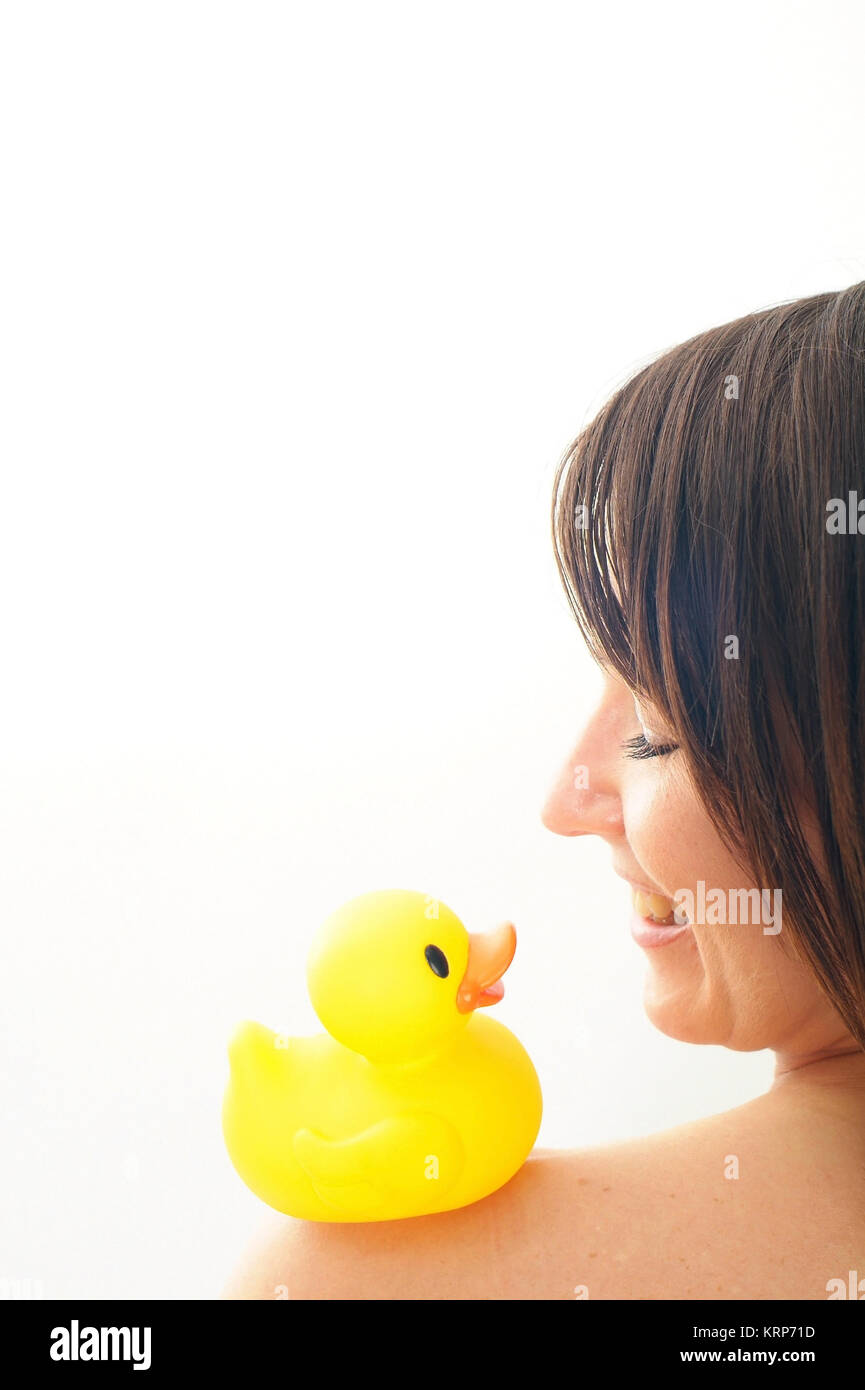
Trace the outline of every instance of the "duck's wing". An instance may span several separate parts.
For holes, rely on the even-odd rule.
[[[438,1205],[437,1198],[455,1184],[464,1166],[464,1150],[458,1133],[450,1122],[431,1112],[418,1112],[386,1119],[354,1135],[334,1141],[308,1128],[295,1133],[293,1143],[294,1153],[321,1199],[348,1214],[374,1216],[376,1209],[397,1198],[407,1207],[417,1205],[418,1212]]]

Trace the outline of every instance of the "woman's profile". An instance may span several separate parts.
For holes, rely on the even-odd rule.
[[[865,282],[759,311],[700,334],[645,366],[621,387],[565,453],[557,473],[552,506],[555,558],[579,629],[605,676],[600,703],[567,754],[542,814],[548,829],[563,836],[597,835],[610,846],[613,868],[633,889],[632,937],[646,957],[646,1013],[661,1032],[687,1043],[775,1053],[775,1079],[766,1094],[730,1111],[645,1138],[585,1150],[537,1151],[512,1181],[481,1203],[437,1216],[368,1225],[317,1225],[274,1216],[271,1232],[253,1247],[225,1293],[234,1298],[528,1299],[865,1299]]]

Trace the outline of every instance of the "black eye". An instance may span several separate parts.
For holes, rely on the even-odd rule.
[[[441,949],[434,945],[428,945],[425,949],[425,957],[430,967],[434,974],[441,978],[446,978],[449,974],[449,967],[447,959]]]

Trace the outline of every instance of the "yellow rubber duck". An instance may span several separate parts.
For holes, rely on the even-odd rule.
[[[475,1010],[496,1003],[504,993],[501,979],[516,951],[516,932],[510,923],[486,934],[470,934],[446,905],[414,891],[368,893],[349,902],[327,919],[313,943],[306,970],[310,999],[327,1034],[289,1039],[253,1022],[240,1025],[229,1047],[230,1077],[223,1108],[223,1129],[228,1152],[238,1173],[255,1194],[277,1210],[303,1219],[344,1222],[386,1220],[439,1212],[467,1205],[497,1190],[522,1166],[538,1134],[542,1108],[540,1084],[529,1056],[511,1031]]]

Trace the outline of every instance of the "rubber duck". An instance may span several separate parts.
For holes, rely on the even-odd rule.
[[[521,1168],[537,1137],[543,1107],[539,1080],[526,1050],[505,1026],[478,1012],[498,1002],[505,993],[501,979],[516,951],[516,931],[510,922],[487,933],[471,933],[445,904],[418,892],[398,890],[365,894],[343,905],[318,929],[306,963],[309,995],[325,1034],[288,1038],[252,1021],[239,1026],[229,1046],[230,1077],[223,1106],[223,1132],[231,1162],[247,1186],[268,1205],[294,1217],[327,1222],[379,1221],[429,1214],[465,1206],[497,1190]]]

